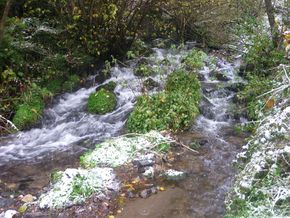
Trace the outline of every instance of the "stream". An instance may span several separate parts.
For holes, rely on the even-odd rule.
[[[231,64],[223,58],[219,57],[215,66],[207,66],[198,73],[201,81],[204,99],[200,105],[201,113],[189,131],[179,134],[178,138],[185,144],[189,144],[195,140],[202,145],[198,155],[188,152],[184,153],[174,168],[188,172],[188,178],[178,183],[176,187],[146,199],[138,199],[127,203],[121,217],[221,217],[225,212],[224,198],[232,183],[235,173],[231,164],[235,156],[244,142],[244,137],[235,134],[234,129],[235,124],[243,121],[243,118],[234,118],[233,113],[233,100],[235,96],[235,91],[232,86],[242,82],[238,75],[239,61],[238,57]],[[118,102],[116,110],[111,113],[101,116],[93,115],[86,112],[86,103],[89,96],[100,84],[87,88],[82,88],[72,93],[67,93],[57,98],[54,104],[45,110],[40,127],[0,139],[0,179],[5,182],[14,185],[14,190],[35,193],[49,184],[49,176],[52,170],[78,166],[78,159],[81,154],[99,142],[123,133],[128,115],[133,109],[137,96],[142,94],[141,84],[146,80],[135,76],[132,71],[136,67],[138,60],[128,62],[126,67],[116,66],[112,68],[111,73],[112,77],[104,82],[113,81],[117,83],[116,91]],[[181,50],[176,49],[172,50],[154,48],[153,53],[147,60],[158,73],[151,78],[159,83],[159,87],[149,91],[154,93],[164,88],[167,75],[179,67],[183,56],[187,53],[189,45]],[[223,73],[224,79],[217,80],[213,72]],[[165,59],[171,63],[166,65]],[[1,195],[5,195],[4,190]]]

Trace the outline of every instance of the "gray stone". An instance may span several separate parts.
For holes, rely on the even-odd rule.
[[[151,189],[146,189],[140,192],[140,197],[142,198],[146,198],[150,197],[151,193]]]

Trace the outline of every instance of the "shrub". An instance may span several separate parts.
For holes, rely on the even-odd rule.
[[[190,53],[182,60],[182,62],[185,66],[187,69],[192,70],[200,69],[200,68],[204,67],[204,61],[207,56],[203,51],[195,50],[197,49],[192,49]]]
[[[105,89],[102,89],[98,91],[94,93],[93,93],[89,96],[87,108],[90,113],[103,114],[113,111],[117,104],[117,102],[115,94]]]
[[[55,94],[59,94],[62,90],[63,80],[62,78],[57,78],[59,79],[54,79],[49,81],[46,86],[46,87],[51,93]]]
[[[63,90],[66,91],[71,91],[78,85],[80,81],[80,77],[77,75],[70,75],[67,80],[67,81],[64,82],[63,86]]]
[[[285,59],[283,50],[276,49],[273,45],[271,40],[269,36],[265,35],[259,35],[261,34],[254,36],[252,40],[252,44],[248,49],[248,51],[245,57],[245,60],[249,68],[252,68],[253,73],[257,74],[258,75],[267,75],[270,73],[269,69],[270,69],[277,66],[282,63],[286,63],[286,59]]]
[[[176,71],[170,75],[169,75],[168,79],[166,83],[166,91],[171,92],[184,92],[192,97],[195,97],[197,101],[199,98],[199,96],[195,91],[199,90],[200,86],[199,80],[197,78],[195,74],[189,73],[183,70],[179,70],[177,71]]]
[[[238,93],[237,97],[242,101],[246,102],[247,106],[247,114],[249,118],[253,120],[257,120],[259,117],[259,113],[263,108],[267,100],[268,95],[260,98],[256,98],[259,96],[263,94],[268,91],[272,87],[273,83],[273,80],[264,76],[258,76],[254,74],[248,73],[247,77],[248,81],[248,83],[244,88],[242,91],[238,92]]]
[[[200,96],[200,85],[195,75],[182,71],[175,71],[169,78],[166,85],[166,90],[160,93],[151,96],[147,95],[139,97],[135,109],[129,117],[127,125],[129,132],[137,132],[144,133],[153,130],[160,130],[171,129],[175,131],[181,131],[189,128],[192,121],[199,112],[198,107]]]

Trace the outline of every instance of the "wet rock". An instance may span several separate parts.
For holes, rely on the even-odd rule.
[[[201,81],[205,81],[206,80],[205,75],[201,74],[198,74],[198,79]]]
[[[215,75],[216,78],[220,81],[224,81],[225,82],[230,81],[230,77],[229,79],[227,76],[220,72],[217,72]]]
[[[144,167],[138,167],[138,173],[145,173],[145,171],[146,171]]]
[[[138,168],[153,166],[155,163],[155,161],[154,154],[146,154],[148,155],[144,155],[140,157],[137,159],[133,160],[133,164],[136,165],[137,165]]]
[[[146,167],[145,169],[145,173],[144,171],[143,176],[150,179],[154,177],[154,168],[152,167]]]
[[[99,83],[103,83],[105,81],[110,78],[110,75],[104,71],[102,71],[98,72],[98,73],[95,77],[95,82]]]
[[[182,180],[186,178],[186,173],[184,172],[171,169],[169,170],[167,170],[163,175],[167,180],[172,181],[178,181]]]
[[[133,192],[129,191],[131,192],[127,192],[127,197],[130,198],[135,198],[136,196]]]
[[[152,187],[151,190],[152,195],[153,194],[157,194],[158,191],[156,187]]]
[[[13,218],[18,212],[14,210],[7,210],[6,212],[2,212],[0,215],[0,218]]]
[[[231,84],[231,85],[226,87],[226,89],[230,91],[237,92],[243,89],[245,85],[242,83],[233,83],[235,84]]]
[[[115,89],[117,85],[115,82],[111,81],[109,83],[101,85],[96,88],[96,92],[97,92],[102,89],[109,90],[107,91],[113,92]]]
[[[139,167],[144,167],[153,166],[155,163],[155,161],[151,159],[146,159],[142,160],[138,160],[136,161],[136,165]]]
[[[202,146],[206,145],[206,144],[210,142],[206,139],[201,140],[199,141],[199,145]]]
[[[140,192],[140,197],[145,199],[146,198],[150,197],[151,193],[152,193],[151,190],[152,189],[146,189]]]
[[[146,79],[143,83],[143,87],[148,91],[150,91],[157,87],[159,87],[159,83],[154,80],[155,79],[150,78]]]
[[[10,204],[11,206],[14,202],[14,200],[9,198],[4,198],[0,197],[0,208],[6,208],[10,207]]]

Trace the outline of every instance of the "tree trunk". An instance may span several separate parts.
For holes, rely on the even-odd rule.
[[[13,0],[7,0],[4,10],[0,23],[0,44],[2,43],[4,35],[4,31],[6,20],[8,16]]]
[[[276,48],[278,47],[279,43],[279,33],[278,28],[275,23],[275,17],[274,8],[271,0],[265,0],[266,14],[267,12],[268,19],[270,26],[272,38],[273,44],[275,47]]]

